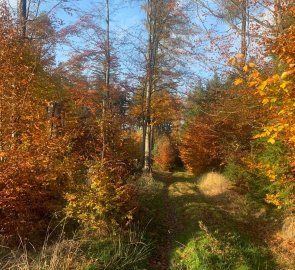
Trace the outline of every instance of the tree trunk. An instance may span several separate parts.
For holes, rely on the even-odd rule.
[[[150,85],[148,82],[146,90],[146,107],[145,122],[144,131],[145,131],[143,135],[144,135],[143,141],[144,145],[144,166],[143,168],[145,172],[151,172],[151,130],[152,132],[151,125],[151,87],[148,85]]]
[[[242,16],[241,27],[241,52],[243,55],[242,61],[241,64],[242,68],[246,63],[247,55],[247,33],[248,15],[248,0],[242,0],[241,5]]]
[[[108,100],[109,98],[109,94],[110,76],[110,27],[109,8],[109,0],[106,0],[106,44],[105,48],[106,54],[106,62],[105,79],[106,89],[107,95],[106,95]]]
[[[106,0],[106,31],[105,52],[105,86],[103,91],[102,104],[102,126],[101,130],[102,136],[102,146],[101,157],[102,161],[103,161],[105,157],[106,147],[106,113],[109,108],[110,104],[110,96],[109,92],[110,78],[110,29],[109,8],[109,0]]]
[[[276,35],[279,36],[283,31],[282,19],[281,14],[282,7],[281,2],[281,0],[275,0],[274,3],[274,10],[275,14],[274,12],[276,27]]]
[[[147,0],[147,13],[148,31],[149,37],[148,46],[147,69],[146,83],[145,98],[145,118],[143,130],[144,130],[143,134],[144,154],[144,159],[143,157],[144,163],[143,170],[146,172],[152,172],[151,155],[151,151],[152,147],[151,142],[151,134],[152,130],[151,123],[151,100],[154,80],[155,66],[155,52],[157,51],[156,32],[156,9],[155,0]]]
[[[140,168],[142,169],[144,168],[145,146],[146,131],[146,127],[145,120],[146,122],[145,113],[145,100],[146,84],[145,84],[142,90],[142,94],[141,98],[142,102],[141,106],[142,120],[142,140],[140,156]]]
[[[26,32],[27,14],[27,0],[19,0],[18,3],[18,21],[20,29],[20,34],[21,32],[22,37],[26,37]]]

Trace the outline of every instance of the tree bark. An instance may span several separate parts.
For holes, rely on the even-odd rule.
[[[248,0],[242,0],[241,5],[241,12],[242,10],[241,19],[242,17],[241,26],[241,52],[243,55],[241,66],[243,67],[246,63],[247,55],[247,33],[248,15]]]
[[[110,78],[110,30],[109,6],[109,0],[106,0],[105,4],[106,10],[106,30],[105,51],[105,86],[103,90],[102,105],[102,126],[101,130],[102,134],[102,146],[101,157],[102,161],[103,161],[105,157],[106,147],[106,113],[109,108],[110,104],[110,96],[109,92]]]
[[[274,12],[276,27],[277,36],[279,36],[283,31],[282,19],[281,14],[282,6],[281,4],[281,0],[275,0],[274,5]]]
[[[147,21],[149,38],[148,43],[147,71],[146,81],[145,100],[145,118],[143,130],[144,158],[143,157],[144,162],[143,171],[151,173],[152,169],[152,162],[151,153],[152,145],[151,141],[152,135],[151,136],[152,131],[151,122],[151,103],[152,93],[154,81],[156,54],[158,47],[157,39],[156,35],[157,27],[157,13],[156,15],[157,9],[156,0],[147,0]]]
[[[23,38],[24,37],[25,39],[26,35],[26,31],[27,15],[27,0],[19,0],[18,3],[18,21],[20,28],[20,32]]]

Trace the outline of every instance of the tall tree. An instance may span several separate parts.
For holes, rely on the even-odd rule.
[[[18,0],[18,22],[20,31],[22,36],[24,37],[26,36],[27,20],[27,0]]]
[[[106,114],[106,110],[108,110],[110,105],[110,95],[109,91],[110,83],[110,70],[111,66],[110,51],[110,23],[109,4],[109,0],[105,0],[106,15],[106,19],[105,44],[104,48],[105,52],[105,59],[104,63],[105,75],[105,87],[103,95],[102,103],[102,149],[101,154],[102,160],[103,160],[105,156],[106,140],[105,128]]]
[[[217,17],[221,18],[238,32],[240,36],[240,52],[243,56],[241,60],[241,66],[243,67],[246,62],[248,51],[248,42],[247,36],[248,38],[249,16],[249,0],[227,0],[223,1],[217,0],[217,3],[220,7],[220,11],[216,13]]]
[[[159,33],[160,29],[156,27],[158,27],[160,19],[158,15],[159,9],[159,2],[162,0],[148,0],[146,8],[147,19],[148,41],[148,47],[146,69],[145,96],[145,102],[143,130],[143,140],[144,158],[144,162],[143,169],[148,172],[151,172],[151,159],[152,137],[151,114],[151,100],[152,92],[154,85],[155,81],[156,61],[159,45]]]
[[[147,172],[151,172],[152,158],[151,154],[153,145],[153,133],[154,122],[152,118],[153,114],[152,110],[153,106],[153,100],[152,96],[158,91],[163,90],[176,90],[177,86],[177,77],[180,73],[177,69],[180,65],[185,67],[185,63],[180,60],[182,56],[188,54],[188,49],[189,45],[187,41],[190,33],[188,29],[190,24],[185,15],[181,5],[177,0],[148,0],[145,6],[146,18],[146,26],[148,34],[146,60],[146,73],[144,85],[143,100],[143,138],[142,142],[143,170]]]

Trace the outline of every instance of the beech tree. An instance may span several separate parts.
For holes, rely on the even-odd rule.
[[[12,19],[6,6],[1,5],[0,10],[0,30],[2,38],[0,42],[1,52],[0,60],[1,70],[0,74],[1,78],[0,89],[1,96],[0,111],[0,143],[1,147],[0,152],[1,159],[0,163],[1,223],[0,221],[1,231],[7,236],[14,237],[18,234],[25,236],[36,230],[44,231],[54,212],[61,209],[63,188],[67,185],[67,160],[66,147],[69,137],[65,134],[61,136],[51,136],[51,123],[58,121],[54,116],[46,114],[47,101],[54,100],[60,85],[56,82],[52,75],[45,71],[45,66],[41,63],[39,54],[35,50],[31,42],[20,37],[18,30]]]
[[[143,170],[147,172],[151,172],[152,164],[153,130],[153,123],[152,114],[153,100],[152,96],[158,91],[175,87],[175,85],[165,85],[168,81],[173,82],[178,72],[173,73],[177,65],[177,56],[184,54],[184,50],[189,47],[188,43],[184,41],[189,35],[189,22],[185,16],[181,6],[177,1],[171,0],[148,0],[144,6],[147,18],[146,21],[146,26],[148,34],[146,60],[146,73],[144,82],[143,103],[143,125],[142,129],[143,133],[142,147],[143,155]],[[168,57],[174,53],[174,60]]]

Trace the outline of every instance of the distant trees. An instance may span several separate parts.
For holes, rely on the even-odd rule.
[[[253,97],[253,93],[249,90],[245,88],[234,89],[231,85],[231,80],[223,82],[215,76],[215,79],[209,82],[206,88],[197,89],[195,93],[191,93],[188,97],[187,116],[182,139],[181,156],[188,168],[196,173],[199,173],[211,167],[222,166],[228,162],[233,157],[241,156],[243,152],[250,149],[251,134],[254,128],[259,126],[260,117],[264,113],[258,111],[256,104],[258,104]],[[193,113],[189,116],[192,111]]]
[[[170,101],[179,99],[177,97],[173,97],[177,83],[177,76],[180,76],[177,67],[180,63],[181,54],[190,46],[185,37],[188,37],[190,33],[189,30],[190,24],[184,14],[184,11],[179,3],[173,0],[148,0],[144,6],[147,18],[146,21],[146,26],[148,34],[146,60],[145,64],[146,68],[146,73],[144,81],[144,90],[141,101],[143,105],[142,110],[142,124],[143,138],[142,142],[143,170],[151,173],[152,163],[152,151],[154,143],[154,135],[156,123],[161,115],[156,115],[156,110],[162,107],[162,112],[171,110],[169,107],[164,107],[164,103]],[[168,99],[168,101],[159,102],[159,106],[156,105],[156,100],[162,96],[164,99]],[[156,93],[163,90],[163,94]],[[173,109],[176,107],[171,104]]]
[[[240,0],[214,1],[221,11],[214,10],[203,1],[197,1],[211,14],[224,21],[241,36],[236,56],[227,60],[231,66],[216,73],[211,80],[199,82],[195,90],[189,91],[180,81],[184,81],[183,69],[192,62],[192,38],[194,21],[186,11],[183,1],[169,0],[146,0],[144,4],[146,41],[139,44],[143,52],[142,73],[134,71],[132,83],[120,70],[119,58],[112,34],[110,4],[108,0],[101,1],[102,8],[81,15],[77,22],[57,32],[51,17],[46,13],[39,13],[39,5],[35,14],[30,13],[25,0],[20,0],[18,8],[18,18],[13,18],[5,4],[0,4],[0,227],[0,231],[8,238],[19,234],[25,236],[45,228],[55,212],[72,218],[84,226],[96,228],[104,222],[123,227],[132,221],[133,215],[137,208],[137,190],[132,177],[138,168],[151,174],[153,165],[162,170],[172,170],[180,156],[186,168],[198,174],[209,169],[225,169],[241,180],[249,193],[277,206],[291,205],[293,201],[294,144],[294,7],[290,1],[254,1]],[[58,41],[72,49],[71,57],[56,67],[54,48]],[[255,16],[262,10],[268,10],[274,19],[271,23]],[[255,55],[249,41],[250,36],[255,41],[258,58],[250,60]]]
[[[161,170],[165,171],[169,171],[173,169],[175,167],[176,161],[178,155],[176,146],[171,137],[170,137],[166,135],[163,135],[159,138],[158,139],[154,149],[154,163],[155,167],[160,169]]]
[[[229,61],[236,68],[222,81],[214,79],[216,83],[212,88],[212,80],[205,89],[201,86],[194,92],[189,95],[186,104],[187,115],[181,142],[181,157],[187,168],[195,173],[199,173],[210,168],[224,169],[232,179],[246,188],[249,195],[256,199],[275,205],[279,208],[292,206],[294,198],[294,184],[292,178],[294,171],[294,122],[294,92],[294,82],[293,78],[294,70],[292,51],[294,41],[292,37],[294,28],[292,24],[284,28],[276,37],[262,38],[260,41],[265,50],[264,58],[265,64],[251,62],[244,64],[244,54],[239,53]],[[289,6],[289,8],[278,11],[291,21],[294,16],[293,8]]]

